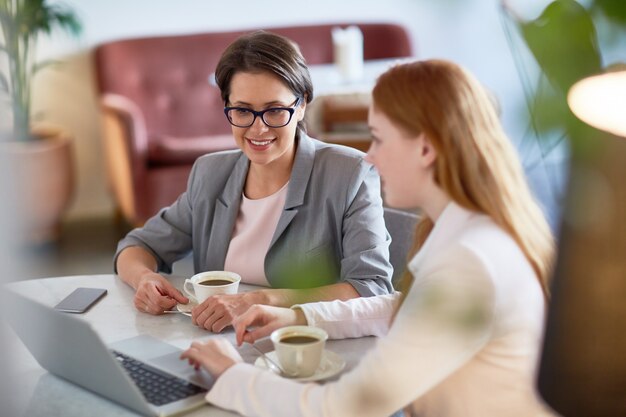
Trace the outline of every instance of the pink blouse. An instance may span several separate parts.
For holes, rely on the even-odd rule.
[[[264,198],[252,200],[243,195],[240,208],[225,260],[224,270],[238,273],[242,278],[242,282],[257,285],[269,286],[264,269],[264,261],[285,203],[287,194],[288,182],[280,190],[273,194]]]

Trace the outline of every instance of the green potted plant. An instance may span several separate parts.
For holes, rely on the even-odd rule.
[[[0,67],[0,93],[9,98],[12,111],[12,127],[0,133],[0,152],[10,165],[14,190],[14,209],[22,221],[22,240],[26,243],[38,243],[50,241],[58,236],[61,215],[69,204],[73,189],[73,161],[72,141],[67,135],[55,129],[34,126],[31,122],[31,105],[33,78],[43,68],[57,62],[53,61],[35,62],[37,40],[40,35],[49,35],[56,27],[77,36],[81,30],[79,20],[69,7],[59,4],[50,4],[45,0],[0,0],[0,26],[2,30],[0,53],[6,54],[8,65]]]
[[[611,152],[606,152],[606,146],[613,146],[608,133],[598,130],[578,119],[570,109],[568,102],[568,95],[573,85],[587,77],[613,71],[620,67],[612,60],[624,58],[619,50],[620,44],[626,37],[626,1],[620,0],[545,0],[546,6],[539,16],[532,19],[523,18],[506,0],[501,0],[505,33],[519,74],[525,97],[525,107],[528,125],[526,133],[522,138],[520,147],[526,166],[541,167],[544,171],[546,182],[541,185],[544,200],[557,219],[567,206],[566,198],[574,177],[585,174],[591,168],[610,165],[603,158],[611,158]]]
[[[536,87],[526,86],[527,94],[527,106],[532,127],[540,142],[542,154],[547,153],[562,140],[569,139],[572,151],[582,156],[594,152],[598,145],[588,138],[604,134],[588,126],[573,115],[568,106],[567,95],[571,87],[578,81],[588,76],[595,75],[611,70],[616,64],[605,65],[598,29],[602,29],[604,33],[613,33],[614,37],[626,28],[626,2],[619,0],[592,0],[584,2],[573,0],[558,0],[546,1],[547,5],[539,17],[532,20],[526,20],[519,16],[510,6],[507,0],[501,0],[502,7],[520,33],[520,38],[531,53],[539,67],[541,76]],[[530,78],[522,66],[517,66],[523,81]],[[560,133],[557,138],[546,143],[541,140],[556,132]],[[511,49],[516,60],[516,64],[520,62],[519,54],[511,44]]]

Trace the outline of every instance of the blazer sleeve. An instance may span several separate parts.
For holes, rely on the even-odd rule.
[[[309,416],[352,416],[369,417],[389,415],[415,400],[439,384],[469,361],[491,338],[494,321],[495,290],[487,272],[482,264],[474,256],[459,252],[455,262],[432,272],[409,292],[387,336],[379,340],[375,347],[364,356],[357,367],[336,381],[324,385],[300,384],[247,364],[238,364],[228,369],[217,381],[205,398],[219,407],[234,410],[246,416]]]
[[[387,294],[393,291],[391,280],[393,269],[389,260],[389,246],[391,242],[391,238],[385,226],[380,186],[380,177],[373,167],[362,159],[351,183],[351,188],[347,195],[346,210],[343,219],[342,233],[343,237],[342,242],[343,256],[341,262],[341,281],[350,283],[361,296],[369,296]]]
[[[197,178],[198,163],[195,163],[190,173],[187,189],[171,206],[162,209],[154,216],[147,221],[143,227],[134,229],[125,236],[118,244],[114,259],[114,272],[117,273],[116,265],[119,254],[128,247],[139,246],[151,253],[157,262],[158,272],[171,273],[173,263],[187,255],[192,249],[192,198]]]

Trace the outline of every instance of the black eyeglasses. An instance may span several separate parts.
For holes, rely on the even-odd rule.
[[[224,112],[229,122],[234,126],[243,128],[252,126],[258,116],[260,117],[264,124],[271,128],[277,128],[286,126],[291,120],[296,108],[301,103],[301,97],[298,97],[294,103],[289,107],[276,107],[270,108],[260,111],[255,111],[251,109],[243,107],[225,107]]]

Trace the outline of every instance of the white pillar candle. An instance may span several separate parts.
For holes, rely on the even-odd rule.
[[[334,51],[334,61],[339,73],[344,81],[355,81],[360,79],[363,75],[363,35],[360,29],[356,26],[350,26],[344,29],[338,27],[332,29],[332,35]]]

